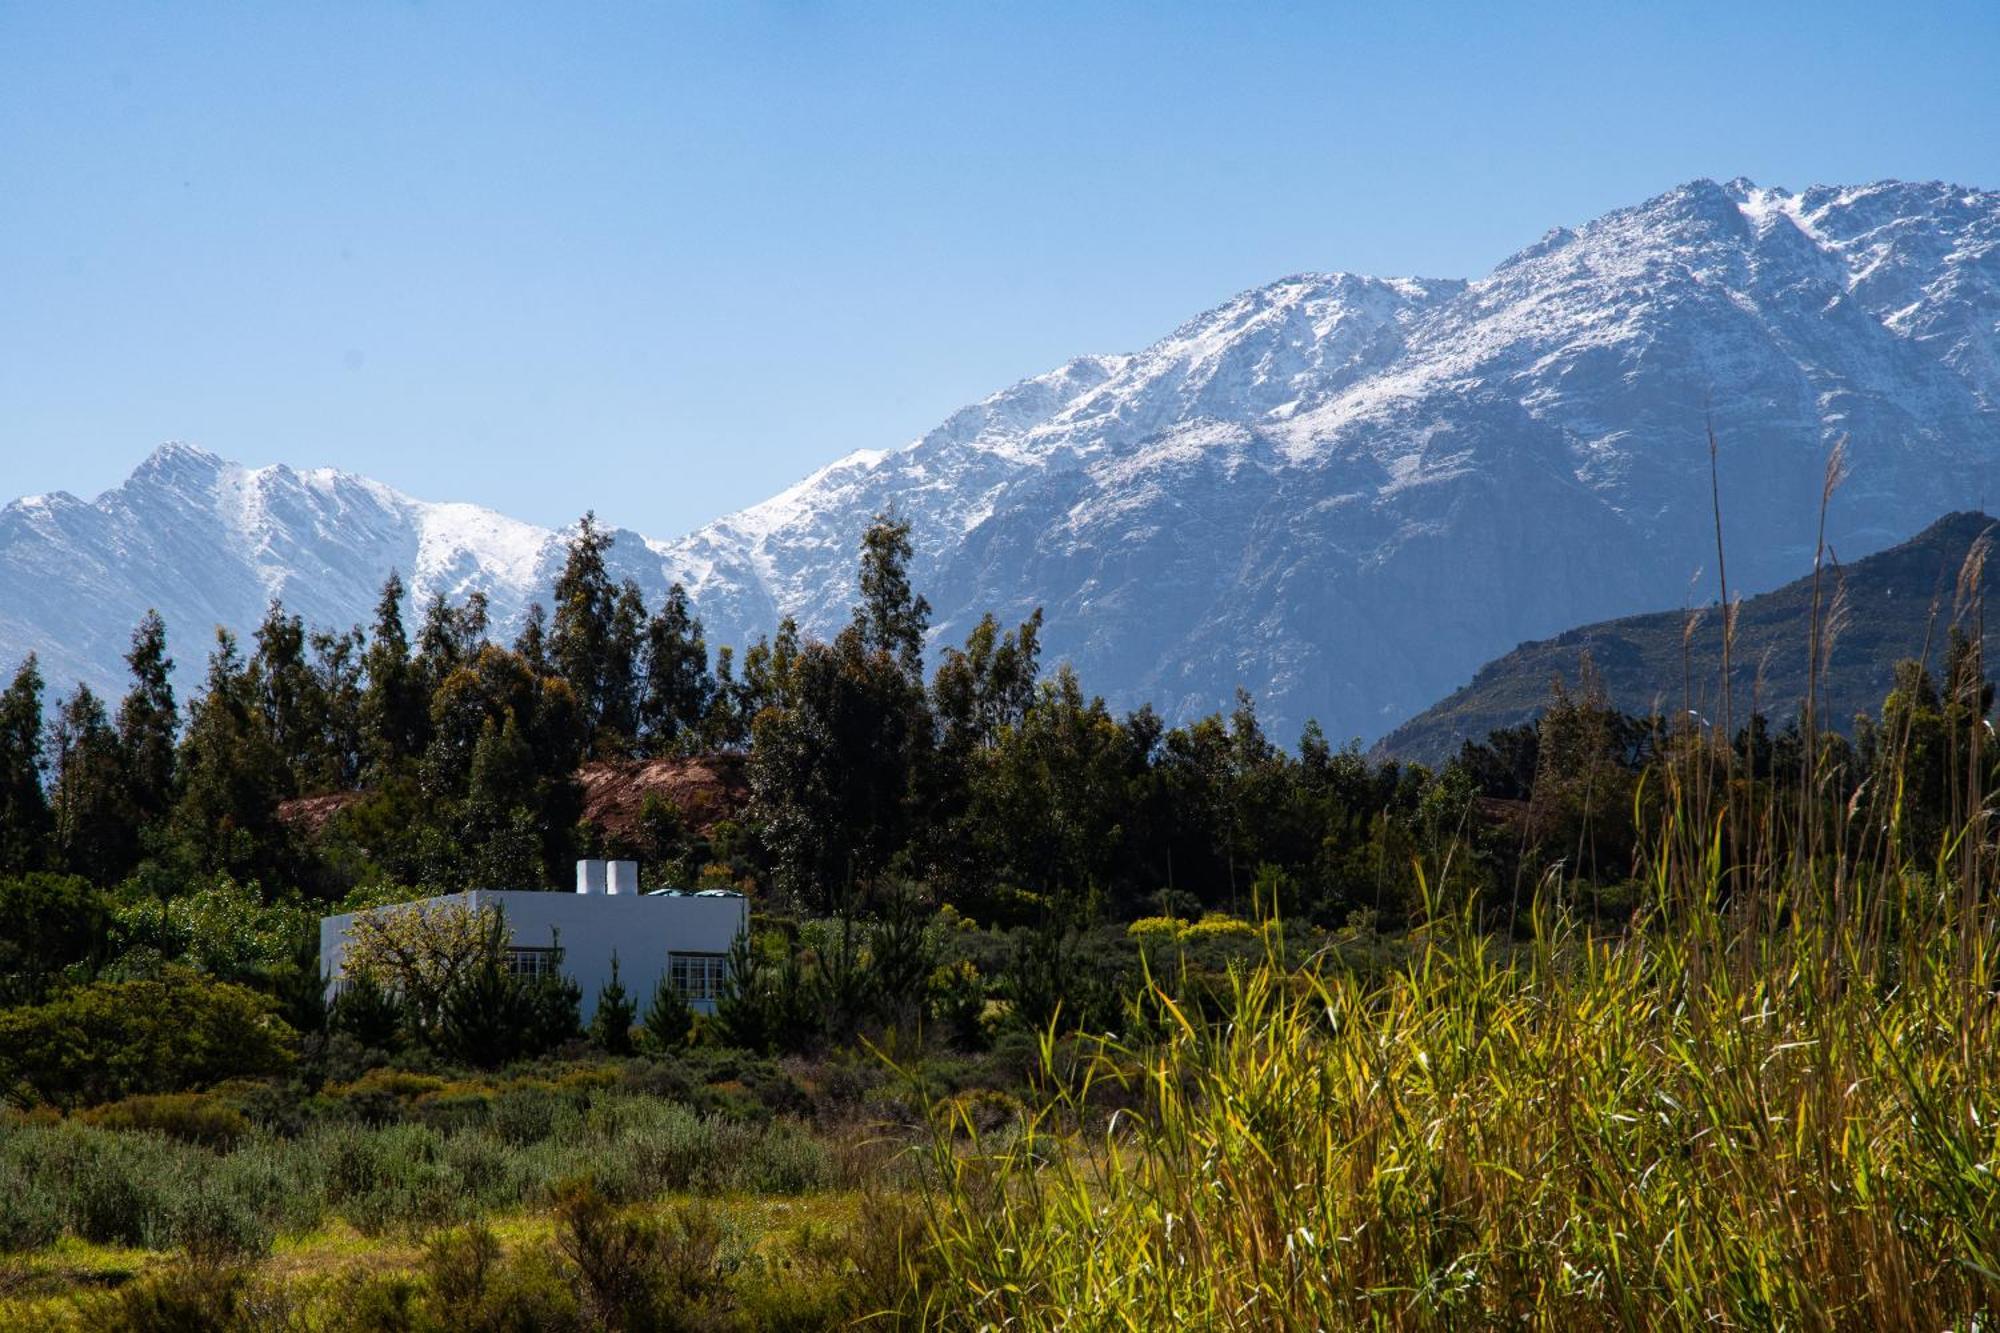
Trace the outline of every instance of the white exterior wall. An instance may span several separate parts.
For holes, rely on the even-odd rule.
[[[617,954],[621,982],[642,1015],[674,952],[726,954],[748,924],[748,900],[737,895],[715,897],[524,891],[476,890],[321,919],[319,964],[331,991],[342,977],[347,934],[356,916],[455,902],[474,910],[492,907],[502,912],[514,947],[545,948],[558,941],[563,951],[561,971],[580,987],[582,1020],[587,1024],[595,1010],[598,992],[610,979],[612,954]],[[692,1001],[697,1012],[712,1012],[712,1002]]]

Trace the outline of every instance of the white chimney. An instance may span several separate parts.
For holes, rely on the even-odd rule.
[[[576,890],[577,894],[601,894],[607,892],[607,864],[604,860],[584,859],[577,862],[577,873]]]
[[[607,893],[614,895],[637,895],[639,891],[638,884],[638,862],[631,860],[614,860],[609,862],[608,884]]]

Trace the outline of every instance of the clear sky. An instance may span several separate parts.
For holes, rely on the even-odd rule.
[[[2000,188],[2000,3],[1448,4],[1257,6],[958,4],[65,4],[0,2],[0,496],[112,485],[160,440],[182,438],[245,462],[343,466],[430,498],[467,498],[552,525],[594,506],[607,520],[666,537],[769,494],[849,449],[904,444],[962,404],[1084,351],[1130,351],[1238,290],[1304,269],[1473,277],[1540,234],[1703,175],[1788,186],[1900,176]]]

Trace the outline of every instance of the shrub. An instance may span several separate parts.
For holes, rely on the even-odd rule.
[[[110,1130],[156,1132],[179,1141],[215,1150],[227,1150],[250,1132],[250,1121],[236,1108],[209,1095],[196,1093],[142,1094],[86,1111],[81,1116],[84,1122]]]
[[[84,1308],[80,1324],[91,1333],[214,1333],[218,1330],[248,1329],[246,1310],[247,1275],[239,1268],[208,1264],[181,1264],[134,1281]]]
[[[610,1328],[680,1328],[710,1326],[730,1310],[729,1280],[741,1261],[727,1251],[724,1230],[711,1210],[680,1207],[660,1221],[620,1215],[610,1201],[588,1184],[567,1186],[558,1197],[556,1247],[571,1268],[580,1304],[592,1325]]]
[[[0,1157],[0,1254],[38,1249],[52,1243],[60,1233],[62,1225],[61,1205],[46,1184],[26,1170],[10,1153]]]
[[[296,1039],[290,1028],[274,1015],[274,1001],[251,990],[182,969],[170,969],[160,979],[95,983],[77,988],[43,1005],[0,1012],[0,1087],[24,1088],[35,1097],[62,1106],[112,1101],[135,1093],[181,1091],[232,1077],[273,1073],[289,1062]]]
[[[779,1120],[767,1129],[740,1168],[740,1183],[758,1193],[797,1194],[823,1187],[828,1183],[829,1159],[825,1148],[795,1121]]]
[[[567,1109],[565,1101],[552,1087],[542,1083],[522,1082],[506,1086],[494,1097],[492,1126],[500,1138],[511,1144],[528,1144],[542,1141],[551,1135],[560,1113]]]
[[[171,1242],[194,1260],[210,1264],[248,1259],[268,1251],[273,1238],[271,1227],[248,1201],[232,1192],[201,1187],[201,1182],[193,1182],[195,1187],[181,1192],[172,1199],[165,1220],[165,1231]]]
[[[346,978],[330,1009],[327,1023],[332,1031],[348,1035],[367,1049],[390,1051],[397,1046],[404,1022],[403,1007],[395,993],[378,982],[373,971],[362,970]]]
[[[477,1087],[452,1086],[420,1097],[413,1108],[416,1118],[422,1123],[444,1132],[490,1126],[494,1118],[494,1096],[489,1090]]]
[[[930,1011],[945,1037],[957,1050],[977,1050],[983,1044],[984,1034],[982,1024],[987,998],[985,983],[977,968],[970,960],[962,959],[938,967],[931,973],[927,987]]]
[[[25,1126],[9,1132],[0,1148],[6,1166],[0,1172],[25,1179],[54,1204],[62,1229],[84,1240],[109,1244],[164,1247],[172,1242],[168,1213],[176,1198],[186,1190],[201,1187],[189,1149],[154,1135],[122,1134],[72,1122],[55,1126]]]
[[[1181,937],[1191,942],[1222,937],[1256,937],[1259,929],[1251,923],[1238,918],[1212,912],[1186,928]]]
[[[0,879],[0,1006],[42,1002],[53,979],[68,965],[86,960],[102,943],[107,914],[104,895],[81,878],[43,873]]]

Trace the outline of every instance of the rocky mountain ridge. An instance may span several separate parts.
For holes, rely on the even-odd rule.
[[[969,406],[903,449],[849,455],[766,502],[669,541],[625,535],[615,554],[650,593],[684,581],[717,642],[740,642],[792,614],[811,632],[831,632],[851,606],[856,539],[872,514],[892,507],[914,524],[916,580],[937,609],[935,641],[955,642],[988,608],[1011,620],[1045,606],[1048,660],[1070,660],[1119,707],[1150,700],[1173,718],[1204,712],[1251,688],[1280,736],[1316,716],[1333,736],[1377,737],[1441,697],[1510,646],[1584,622],[1715,596],[1707,425],[1714,423],[1732,592],[1776,587],[1810,561],[1823,459],[1845,437],[1853,469],[1832,517],[1833,547],[1851,560],[1984,500],[2000,456],[2000,194],[1931,182],[1777,191],[1742,181],[1695,181],[1572,229],[1559,228],[1474,281],[1299,274],[1230,299],[1137,354],[1081,357]],[[0,655],[41,651],[53,678],[111,676],[132,619],[159,604],[187,661],[212,623],[251,624],[273,593],[318,622],[361,621],[388,566],[401,567],[419,592],[486,590],[503,627],[552,580],[561,536],[464,505],[429,505],[342,473],[242,468],[173,448],[96,502],[44,496],[0,510]]]

